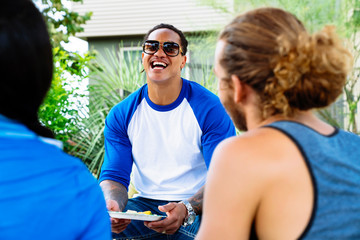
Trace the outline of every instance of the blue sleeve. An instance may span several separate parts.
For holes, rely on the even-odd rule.
[[[198,84],[192,84],[191,88],[192,88],[191,92],[192,96],[190,101],[195,115],[202,131],[201,143],[202,145],[202,151],[207,168],[210,163],[212,155],[217,145],[223,140],[229,137],[236,135],[236,131],[234,125],[222,104],[217,96]]]
[[[217,145],[223,140],[229,137],[236,135],[236,131],[234,126],[230,118],[221,104],[216,104],[208,110],[203,122],[202,127],[203,134],[201,139],[202,145],[202,149],[205,162],[207,167],[209,168],[210,163],[212,155]]]
[[[102,166],[99,182],[106,180],[112,180],[120,183],[128,188],[130,181],[130,176],[132,169],[133,160],[132,155],[132,147],[129,138],[127,134],[127,122],[128,122],[126,118],[127,114],[125,110],[121,112],[121,108],[117,104],[110,112],[105,121],[104,138],[105,136],[105,151],[104,162]]]

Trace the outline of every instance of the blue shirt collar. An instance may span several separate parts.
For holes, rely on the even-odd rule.
[[[15,120],[6,117],[0,114],[0,138],[10,138],[15,139],[13,138],[22,139],[26,138],[29,139],[36,139],[36,138],[45,143],[53,145],[61,149],[62,149],[62,142],[54,139],[37,136],[37,135],[26,127],[26,126],[19,122]]]

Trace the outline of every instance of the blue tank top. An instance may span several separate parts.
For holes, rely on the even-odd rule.
[[[299,239],[360,239],[360,137],[352,133],[337,129],[330,135],[323,135],[308,127],[298,123],[287,121],[279,121],[266,126],[277,129],[289,137],[297,146],[306,162],[311,175],[314,192],[314,204],[311,217],[306,228]]]

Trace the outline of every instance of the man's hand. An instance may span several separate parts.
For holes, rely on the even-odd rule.
[[[122,185],[122,184],[115,181],[109,180],[105,180],[100,183],[100,184],[106,200],[107,209],[110,211],[123,211],[126,205],[128,200],[128,196],[126,187]],[[117,233],[119,233],[125,230],[128,225],[130,224],[131,220],[126,219],[122,219],[110,218],[112,230],[112,232]]]
[[[119,233],[125,230],[128,225],[130,224],[131,220],[128,219],[124,219],[110,218],[111,224],[111,228],[112,232],[117,233]],[[120,211],[120,209],[118,203],[114,200],[109,199],[106,202],[107,209],[110,211]]]
[[[174,234],[180,227],[184,221],[184,220],[187,215],[187,210],[184,204],[172,202],[165,205],[161,206],[158,207],[160,211],[165,212],[167,216],[164,220],[151,222],[144,222],[145,226],[157,232],[167,234]]]

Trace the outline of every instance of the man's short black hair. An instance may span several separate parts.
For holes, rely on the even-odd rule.
[[[186,55],[187,51],[188,42],[183,32],[172,25],[163,23],[157,25],[148,31],[144,38],[144,41],[148,40],[149,35],[154,31],[160,29],[169,29],[177,33],[180,37],[182,53],[182,55]]]

